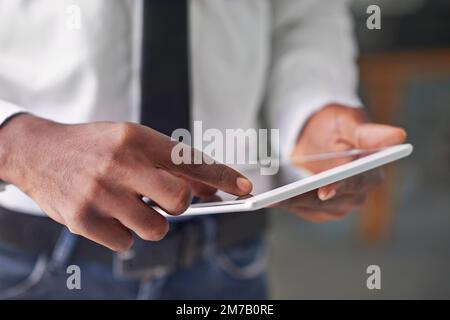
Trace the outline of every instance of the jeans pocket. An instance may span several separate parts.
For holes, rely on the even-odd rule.
[[[216,265],[225,273],[232,278],[240,280],[248,280],[257,278],[265,273],[267,261],[267,254],[262,239],[250,241],[230,248],[223,252],[216,255],[215,260]]]

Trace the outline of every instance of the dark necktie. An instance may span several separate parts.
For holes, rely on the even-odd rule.
[[[189,52],[188,29],[188,0],[143,0],[144,15],[142,51],[141,98],[141,123],[167,135],[170,136],[175,129],[181,128],[190,129],[190,98],[189,75]]]

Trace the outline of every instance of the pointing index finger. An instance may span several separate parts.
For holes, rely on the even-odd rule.
[[[181,175],[188,178],[205,184],[221,190],[225,192],[240,196],[248,194],[251,192],[253,187],[251,182],[244,176],[237,171],[226,165],[215,161],[201,152],[187,145],[182,145],[182,153],[188,152],[189,157],[185,157],[191,161],[173,161],[172,156],[173,153],[171,149],[171,155],[169,158],[163,157],[161,166],[170,172]],[[172,148],[180,144],[176,143],[172,144]],[[195,159],[201,159],[200,163],[196,163]]]
[[[223,164],[217,163],[208,164],[205,163],[201,164],[183,164],[177,165],[173,164],[169,169],[196,181],[198,181],[226,192],[236,195],[245,195],[250,193],[253,187],[251,182],[241,174],[235,170]]]

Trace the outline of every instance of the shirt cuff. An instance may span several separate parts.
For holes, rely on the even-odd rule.
[[[278,119],[280,122],[276,128],[280,128],[280,141],[279,150],[281,157],[285,159],[290,157],[291,154],[303,127],[312,115],[324,107],[331,104],[337,104],[355,108],[363,107],[360,99],[356,96],[351,97],[322,97],[315,99],[311,99],[308,101],[303,101],[300,103],[291,105],[290,107],[284,108]]]
[[[2,125],[9,119],[13,116],[20,113],[26,112],[26,109],[23,108],[17,105],[10,103],[9,102],[0,100],[0,126]]]
[[[7,120],[16,115],[20,113],[27,111],[23,108],[9,102],[0,100],[0,126],[4,124]],[[5,189],[7,185],[7,183],[2,180],[0,180],[0,192],[5,191]]]

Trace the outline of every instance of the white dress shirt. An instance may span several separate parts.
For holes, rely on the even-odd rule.
[[[191,83],[193,92],[192,120],[203,120],[203,128],[259,128],[259,115],[263,115],[270,128],[280,129],[280,148],[282,156],[289,153],[304,123],[311,114],[328,103],[339,103],[350,106],[360,106],[356,93],[357,75],[355,64],[356,53],[347,1],[343,0],[190,0]],[[140,113],[140,62],[142,23],[142,0],[0,0],[0,124],[16,113],[24,111],[65,123],[79,123],[105,120],[138,122]],[[0,206],[27,213],[41,214],[36,204],[13,185],[0,194]],[[79,28],[73,26],[73,4],[80,9]]]

